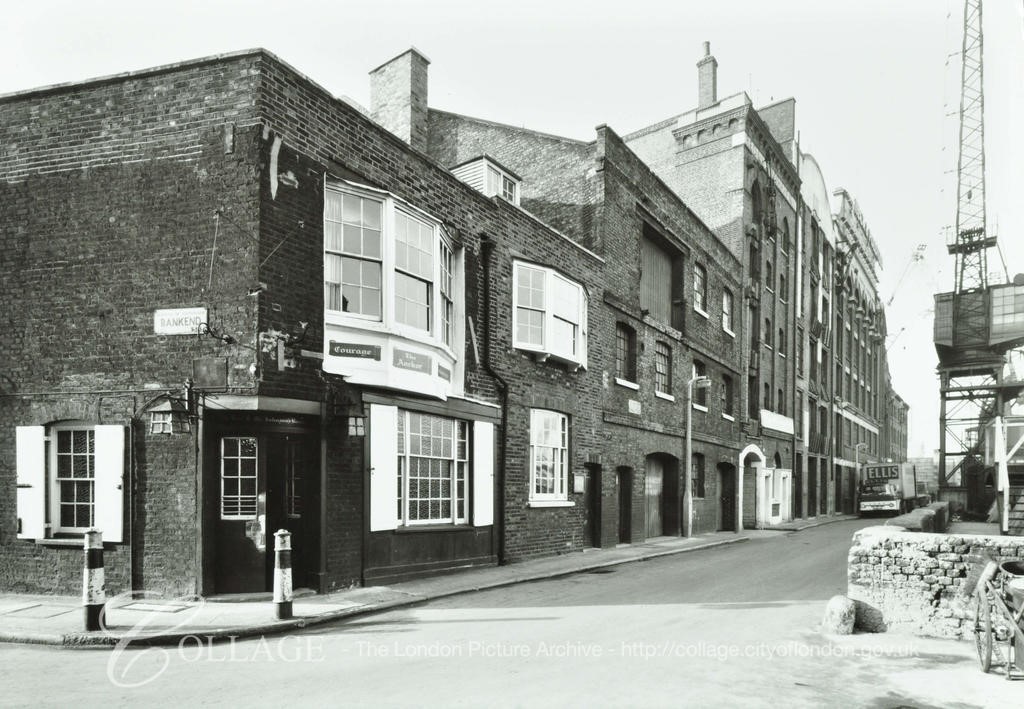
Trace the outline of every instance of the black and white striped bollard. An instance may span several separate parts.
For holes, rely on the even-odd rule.
[[[105,578],[103,554],[102,531],[94,529],[86,531],[84,538],[83,600],[86,631],[96,631],[101,629],[101,621],[106,600],[105,595]]]
[[[293,592],[292,583],[291,534],[288,530],[282,529],[275,533],[275,565],[273,589],[273,598],[277,619],[292,619],[292,610]]]

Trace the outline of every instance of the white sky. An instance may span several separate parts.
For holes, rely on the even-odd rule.
[[[593,139],[593,127],[605,123],[622,135],[696,105],[696,64],[706,39],[719,63],[719,97],[746,90],[758,106],[793,95],[802,147],[819,161],[829,189],[844,187],[856,197],[883,255],[882,298],[895,297],[888,311],[891,369],[897,391],[912,405],[910,455],[926,454],[938,446],[938,387],[931,334],[933,293],[953,289],[953,261],[944,248],[943,229],[954,222],[959,55],[963,8],[961,0],[736,0],[655,2],[651,0],[518,0],[514,2],[485,0],[278,2],[212,0],[180,2],[40,0],[7,4],[0,28],[0,93],[89,78],[258,46],[267,48],[334,93],[368,105],[368,71],[412,45],[431,58],[430,106],[585,140]],[[990,0],[984,5],[985,29],[987,200],[990,232],[996,225],[1011,276],[1024,270],[1024,199],[1019,198],[1024,151],[1018,126],[1024,125],[1024,0]],[[925,262],[914,264],[897,287],[915,245],[928,244]],[[1000,266],[993,252],[989,269]]]

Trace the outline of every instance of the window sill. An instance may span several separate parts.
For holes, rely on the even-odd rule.
[[[518,350],[531,354],[537,362],[541,363],[549,361],[566,365],[573,371],[577,371],[581,369],[586,369],[586,361],[574,359],[570,357],[538,349],[523,343],[514,343],[513,347]]]
[[[693,403],[692,406],[693,409],[704,412],[708,412],[708,407],[697,403]]]
[[[532,500],[528,502],[528,507],[535,508],[549,508],[570,507],[574,507],[576,503],[574,501],[564,500]]]
[[[721,415],[723,419],[733,422],[735,422],[735,417],[731,415],[724,413],[721,414]]]
[[[736,333],[732,330],[723,326],[723,330],[726,334],[735,339],[736,337]]]
[[[706,319],[709,319],[710,317],[709,313],[705,311],[695,304],[693,307],[694,311]]]
[[[406,534],[426,532],[456,532],[474,528],[472,525],[463,522],[455,524],[449,523],[443,523],[416,525],[404,525],[396,527],[393,532],[400,534]]]
[[[46,538],[31,540],[36,546],[53,547],[84,548],[84,538],[76,538],[70,537],[68,538],[56,537],[54,538]],[[109,548],[117,544],[121,542],[112,542],[104,540],[104,548]]]
[[[670,402],[674,402],[676,398],[672,395],[659,391],[655,391],[655,396]]]
[[[639,384],[634,382],[619,378],[620,377],[615,377],[615,384],[630,389],[638,391],[639,389]]]

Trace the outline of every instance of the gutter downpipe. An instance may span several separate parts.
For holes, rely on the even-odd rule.
[[[497,498],[495,516],[495,533],[497,537],[497,556],[499,565],[505,564],[505,521],[504,517],[505,501],[505,453],[507,448],[508,398],[508,382],[495,371],[491,363],[491,343],[493,336],[491,313],[492,302],[491,293],[491,259],[496,245],[492,239],[485,234],[480,234],[484,291],[484,315],[486,319],[486,331],[483,343],[484,347],[483,368],[496,381],[501,401],[501,426],[498,465],[497,466]]]

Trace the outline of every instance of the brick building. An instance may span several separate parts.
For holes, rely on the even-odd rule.
[[[891,383],[885,377],[885,317],[878,293],[878,251],[853,200],[843,189],[830,196],[821,167],[797,142],[794,99],[785,99],[757,109],[745,93],[718,99],[717,64],[706,42],[704,55],[698,62],[698,99],[696,108],[624,136],[625,143],[685,201],[742,264],[744,289],[743,336],[748,343],[743,359],[747,376],[745,417],[743,422],[744,524],[765,526],[800,517],[852,512],[857,477],[851,452],[858,445],[878,459],[879,403],[891,394]]]
[[[891,458],[897,461],[906,460],[906,406],[891,388],[885,348],[887,330],[883,300],[878,291],[881,260],[878,248],[856,201],[846,190],[838,189],[833,192],[834,225],[838,246],[836,274],[834,382],[835,394],[834,430],[835,452],[834,456],[835,476],[842,481],[844,510],[853,511],[854,488],[858,480],[857,463],[874,462]],[[898,401],[902,404],[893,425],[902,428],[902,453],[895,457],[890,456],[891,442],[887,434],[890,405]]]
[[[832,464],[834,449],[832,442],[833,385],[832,368],[836,238],[830,206],[830,197],[822,170],[812,155],[797,151],[801,177],[802,219],[799,281],[797,338],[799,345],[797,360],[797,409],[800,413],[801,424],[798,428],[798,445],[796,479],[801,492],[796,496],[802,503],[802,508],[793,512],[813,516],[844,511],[841,499],[845,489],[835,475]]]
[[[884,421],[880,453],[883,459],[899,462],[908,461],[908,423],[909,405],[895,392],[889,389]]]
[[[740,265],[742,289],[737,293],[736,306],[743,340],[741,402],[738,412],[741,425],[742,513],[744,526],[766,526],[791,519],[794,510],[795,396],[794,354],[797,350],[796,335],[798,274],[800,270],[801,180],[795,166],[794,102],[790,99],[756,110],[744,92],[719,100],[717,88],[717,62],[705,43],[705,55],[698,63],[698,102],[696,108],[624,136],[625,141],[708,226]]]
[[[591,326],[591,338],[604,357],[593,362],[603,380],[601,420],[603,446],[590,464],[591,543],[600,547],[665,535],[737,529],[741,490],[737,484],[742,341],[738,333],[739,262],[682,201],[608,126],[598,127],[595,141],[583,142],[429,108],[428,152],[468,180],[479,179],[468,167],[486,162],[486,169],[519,178],[517,198],[523,207],[605,259],[601,327]],[[515,520],[516,510],[505,508],[511,553],[515,526],[547,528],[535,514]],[[686,417],[692,415],[689,500],[687,496]],[[710,387],[694,389],[690,402],[690,379],[707,376]],[[411,95],[427,93],[419,86]]]
[[[793,100],[755,110],[744,93],[718,102],[714,58],[702,58],[699,108],[624,137],[601,125],[591,141],[577,141],[432,109],[428,103],[428,60],[414,48],[371,71],[371,114],[331,94],[265,50],[253,50],[0,97],[0,190],[5,332],[0,390],[0,588],[34,592],[74,592],[79,584],[81,533],[93,525],[105,532],[108,587],[206,595],[267,590],[276,529],[292,531],[295,584],[321,591],[670,535],[764,526],[843,509],[844,460],[832,465],[833,396],[831,334],[851,318],[833,321],[833,282],[866,299],[871,274],[843,230],[853,211],[840,205],[834,225],[821,172],[795,142]],[[885,349],[870,345],[854,380],[867,391],[857,413],[867,424]],[[880,309],[855,327],[863,344]],[[839,243],[850,257],[832,276]]]
[[[500,513],[518,495],[558,505],[558,523],[534,539],[508,534],[509,543],[540,552],[583,546],[587,522],[583,493],[571,484],[596,454],[601,379],[587,361],[605,353],[585,340],[600,320],[601,260],[506,200],[487,198],[410,146],[266,51],[256,50],[0,97],[4,265],[5,368],[0,399],[0,582],[7,590],[73,592],[80,582],[81,531],[95,525],[105,532],[108,588],[208,594],[267,590],[275,529],[293,532],[295,585],[323,590],[499,561],[504,555]],[[513,344],[513,292],[523,287],[519,269],[534,279],[533,322],[553,337],[528,354]]]

